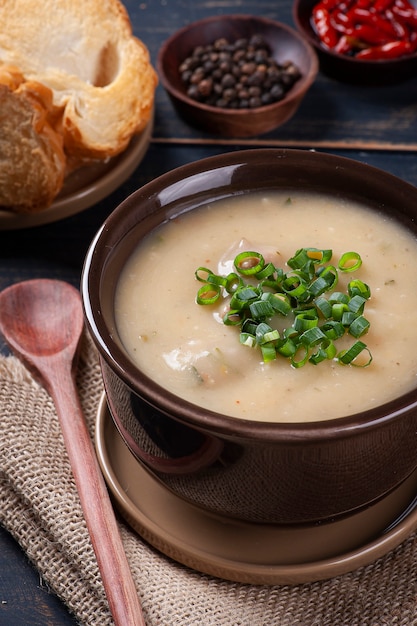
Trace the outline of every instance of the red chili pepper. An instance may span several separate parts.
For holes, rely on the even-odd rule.
[[[313,14],[315,9],[319,9],[317,10],[323,9],[330,10],[334,8],[338,8],[341,4],[340,0],[320,0],[315,6],[313,10]]]
[[[417,10],[411,9],[402,9],[397,6],[393,6],[391,10],[393,15],[401,25],[405,26],[409,26],[410,28],[417,29]]]
[[[410,0],[395,0],[394,4],[398,7],[404,9],[414,10],[416,8],[408,1]]]
[[[371,60],[394,59],[410,53],[410,47],[408,42],[404,41],[393,41],[385,44],[364,49],[357,54],[355,58],[366,60]]]
[[[340,11],[335,12],[331,16],[331,22],[334,27],[336,31],[342,35],[351,34],[353,30],[354,26],[352,22],[348,18],[347,14],[343,13]]]
[[[364,8],[360,7],[356,4],[347,12],[347,18],[350,20],[355,22],[364,20],[369,19],[371,14],[368,8]]]
[[[318,8],[313,13],[313,24],[317,33],[321,40],[323,44],[329,48],[333,49],[337,43],[339,39],[337,33],[331,22],[329,10],[322,8]]]
[[[353,51],[355,49],[352,45],[352,39],[351,37],[347,35],[343,35],[339,40],[337,44],[334,49],[334,51],[340,54],[347,54]]]
[[[386,33],[391,38],[396,38],[398,34],[394,26],[390,22],[389,20],[375,13],[365,9],[355,8],[349,12],[349,17],[355,22],[361,24],[366,24],[371,26]]]
[[[390,6],[394,4],[394,0],[376,0],[373,6],[373,10],[374,9],[376,13],[383,13],[386,9],[392,7]]]
[[[366,43],[371,44],[381,45],[390,41],[390,37],[388,37],[386,33],[372,26],[365,24],[360,24],[355,28],[354,32],[354,36],[358,39]]]
[[[392,8],[386,10],[384,18],[381,18],[381,21],[385,22],[385,24],[390,24],[390,29],[386,31],[392,33],[392,37],[396,39],[403,39],[407,37],[407,29],[405,25],[401,23],[401,22],[394,14]]]
[[[332,19],[337,23],[343,24],[346,25],[350,23],[350,22],[349,18],[347,14],[340,10],[337,10],[332,13]]]
[[[399,23],[397,19],[394,19],[391,9],[386,12],[387,19],[381,21],[385,22],[385,24],[390,24],[390,29],[387,28],[386,31],[387,33],[391,32],[394,38],[401,39],[406,38],[407,34],[407,30],[403,24]],[[379,27],[382,27],[381,22]],[[388,16],[388,12],[390,13]]]

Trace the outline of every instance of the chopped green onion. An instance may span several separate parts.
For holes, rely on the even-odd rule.
[[[319,350],[315,353],[314,353],[309,357],[308,361],[313,364],[316,365],[325,360],[328,358],[325,351],[321,348],[319,348]]]
[[[255,274],[256,279],[261,280],[266,279],[273,276],[275,272],[275,266],[271,263],[269,263],[263,267],[260,271]]]
[[[235,292],[239,287],[239,286],[243,286],[243,282],[241,278],[236,274],[232,272],[226,278],[226,283],[225,288],[227,292],[227,293],[231,294]]]
[[[219,299],[221,290],[219,286],[207,283],[198,290],[196,300],[198,304],[204,305],[208,305],[213,304]]]
[[[312,259],[308,256],[307,248],[302,248],[297,251],[294,256],[287,260],[287,265],[293,269],[300,269],[305,267]]]
[[[367,367],[372,361],[372,356],[369,351],[365,343],[358,341],[347,350],[340,352],[337,356],[338,361],[345,365],[355,365],[359,367]],[[367,351],[368,355],[367,360],[362,363],[356,362],[356,360],[363,351]]]
[[[314,263],[326,263],[331,259],[332,255],[332,250],[322,250],[315,248],[302,248],[297,251],[294,256],[287,261],[287,265],[293,269],[300,269],[311,261]]]
[[[304,301],[308,296],[307,285],[299,276],[295,275],[291,275],[286,278],[282,283],[282,287],[285,293],[287,293],[290,297],[295,298],[300,301]]]
[[[349,334],[356,338],[358,338],[362,336],[368,332],[370,326],[370,322],[362,315],[353,320],[348,329]]]
[[[284,316],[288,315],[292,309],[288,297],[284,294],[280,293],[264,292],[261,297],[262,300],[267,302],[271,305],[275,312],[280,314]]]
[[[267,324],[263,322],[257,326],[255,335],[256,339],[256,340],[259,345],[269,340],[265,339],[265,335],[270,335],[268,334],[272,332],[272,328]],[[279,334],[278,337],[276,338],[279,338]]]
[[[258,325],[255,321],[249,318],[247,318],[243,321],[242,326],[242,331],[245,332],[249,333],[255,336],[257,327]]]
[[[318,319],[317,315],[314,316],[307,313],[300,313],[295,318],[293,326],[297,332],[302,333],[307,330],[317,326],[318,324]]]
[[[307,305],[295,308],[292,311],[294,317],[301,314],[306,315],[310,315],[310,316],[318,318],[318,315],[315,307],[309,304]]]
[[[312,282],[309,288],[310,292],[313,297],[316,297],[324,293],[329,290],[332,286],[334,282],[334,274],[331,272],[327,273],[323,273],[317,278]]]
[[[326,277],[326,278],[329,282],[328,288],[331,289],[335,287],[338,281],[338,275],[337,270],[333,265],[329,265],[319,269],[318,276],[323,277],[321,278]]]
[[[264,363],[268,363],[276,359],[277,358],[277,354],[274,346],[270,344],[264,344],[260,346],[260,347]]]
[[[351,312],[358,314],[362,314],[367,300],[360,295],[355,295],[349,300],[348,305],[348,307]]]
[[[276,342],[280,339],[280,335],[278,330],[276,329],[272,329],[264,334],[262,339],[262,343]]]
[[[344,327],[349,328],[353,321],[356,319],[357,315],[354,313],[350,311],[345,311],[342,316],[341,322]]]
[[[361,256],[353,251],[342,255],[337,265],[331,264],[332,250],[312,248],[300,248],[286,263],[291,269],[288,273],[270,263],[266,263],[261,253],[251,251],[239,253],[234,260],[236,271],[224,276],[216,274],[202,265],[195,272],[195,278],[204,284],[198,290],[196,300],[200,305],[216,304],[221,298],[228,306],[228,310],[223,316],[223,324],[240,328],[239,340],[244,345],[260,349],[264,363],[270,363],[279,355],[288,359],[293,367],[300,368],[308,362],[316,365],[325,360],[337,359],[341,364],[367,367],[373,360],[368,347],[358,339],[369,331],[370,324],[364,315],[365,306],[371,295],[370,287],[359,279],[350,280],[346,292],[335,290],[338,280],[338,271],[352,272],[362,266]],[[334,343],[347,333],[358,340],[349,349],[338,352]],[[278,317],[279,323],[280,331],[269,323]]]
[[[249,287],[243,287],[237,289],[232,296],[230,303],[231,308],[239,310],[249,305],[250,301],[257,299],[259,295],[253,288]]]
[[[249,333],[242,333],[244,332],[240,333],[240,343],[247,346],[252,347],[254,347],[256,343],[256,340],[254,336]]]
[[[287,358],[294,355],[297,351],[297,347],[294,341],[290,338],[287,338],[278,344],[276,348],[277,353],[278,353]]]
[[[271,318],[274,314],[274,309],[271,303],[267,301],[263,300],[256,300],[249,305],[250,314],[255,320],[258,319]]]
[[[207,276],[207,283],[214,285],[217,285],[222,287],[226,287],[227,283],[227,277],[223,277],[212,273]]]
[[[292,326],[285,328],[283,332],[283,337],[286,339],[291,339],[295,341],[297,339],[298,335],[297,331],[295,330],[293,326]]]
[[[277,279],[271,278],[262,279],[259,283],[259,287],[263,289],[268,289],[272,291],[270,292],[279,292],[281,289],[283,277],[277,278],[279,277],[275,278]]]
[[[329,339],[325,339],[320,343],[317,351],[310,356],[309,361],[310,362],[316,365],[321,362],[325,360],[332,360],[336,355],[337,351],[336,347],[333,342]]]
[[[303,332],[299,337],[300,343],[308,347],[314,346],[326,339],[326,336],[319,327],[313,327]]]
[[[318,297],[317,299],[316,297],[315,304],[317,309],[325,319],[329,319],[332,315],[332,307],[330,303],[326,298],[322,297]]]
[[[305,346],[301,345],[297,347],[295,354],[290,357],[290,361],[293,367],[298,369],[304,366],[307,362],[309,358],[309,351]]]
[[[330,320],[321,326],[321,329],[329,340],[336,340],[343,336],[346,330],[344,326],[341,322],[334,320]]]
[[[330,262],[333,253],[331,249],[321,249],[309,248],[308,251],[309,257],[312,259],[317,259],[320,263],[324,264]]]
[[[348,287],[348,293],[351,298],[355,296],[355,295],[359,295],[366,299],[369,299],[371,294],[369,286],[365,283],[358,279],[349,282]]]
[[[362,260],[359,254],[355,252],[347,252],[342,255],[340,259],[338,264],[338,268],[343,272],[352,272],[357,270],[362,264]]]
[[[348,304],[349,300],[349,295],[342,292],[333,292],[329,297],[328,299],[330,304],[344,304],[344,305]]]
[[[202,282],[206,282],[208,277],[209,276],[214,274],[210,269],[203,267],[199,267],[195,272],[195,276],[198,281]]]
[[[263,269],[265,262],[263,257],[260,253],[248,251],[250,252],[241,252],[234,260],[234,264],[239,273],[245,276],[255,275]]]
[[[332,305],[332,315],[333,319],[339,321],[341,320],[343,315],[347,309],[347,304],[341,303],[336,303]]]
[[[241,324],[241,318],[239,312],[240,311],[233,310],[229,310],[223,317],[223,323],[228,326],[236,326]]]

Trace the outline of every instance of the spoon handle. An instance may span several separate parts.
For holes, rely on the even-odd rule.
[[[49,389],[55,405],[83,511],[98,564],[109,605],[116,626],[145,626],[144,620],[138,596],[127,559],[108,492],[102,475],[87,427],[72,374],[65,365],[61,368],[61,362],[57,359],[55,366],[48,371]]]

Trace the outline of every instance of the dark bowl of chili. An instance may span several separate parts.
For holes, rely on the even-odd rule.
[[[409,79],[417,74],[417,10],[410,0],[295,0],[293,7],[293,19],[298,29],[317,51],[321,70],[328,75],[339,80],[359,84],[374,85],[391,84]]]

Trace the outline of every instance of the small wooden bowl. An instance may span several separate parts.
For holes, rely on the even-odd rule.
[[[285,25],[268,19],[246,15],[232,15],[208,18],[191,24],[178,31],[163,44],[158,55],[157,68],[160,79],[178,113],[187,123],[210,133],[230,137],[243,137],[254,136],[268,132],[283,124],[294,115],[301,101],[314,81],[318,71],[318,59],[313,49],[296,31]],[[249,38],[254,35],[261,35],[270,46],[272,55],[278,63],[290,60],[295,63],[301,71],[302,76],[287,93],[283,99],[275,103],[252,109],[223,109],[201,103],[188,97],[180,75],[179,66],[190,54],[196,46],[211,44],[219,38],[227,38],[231,43],[241,38]]]
[[[321,71],[335,79],[353,84],[372,85],[380,85],[397,83],[405,80],[417,74],[417,53],[406,56],[388,60],[364,60],[331,51],[323,46],[313,29],[310,21],[313,8],[319,0],[295,0],[293,6],[293,19],[298,30],[315,49],[318,55]]]

